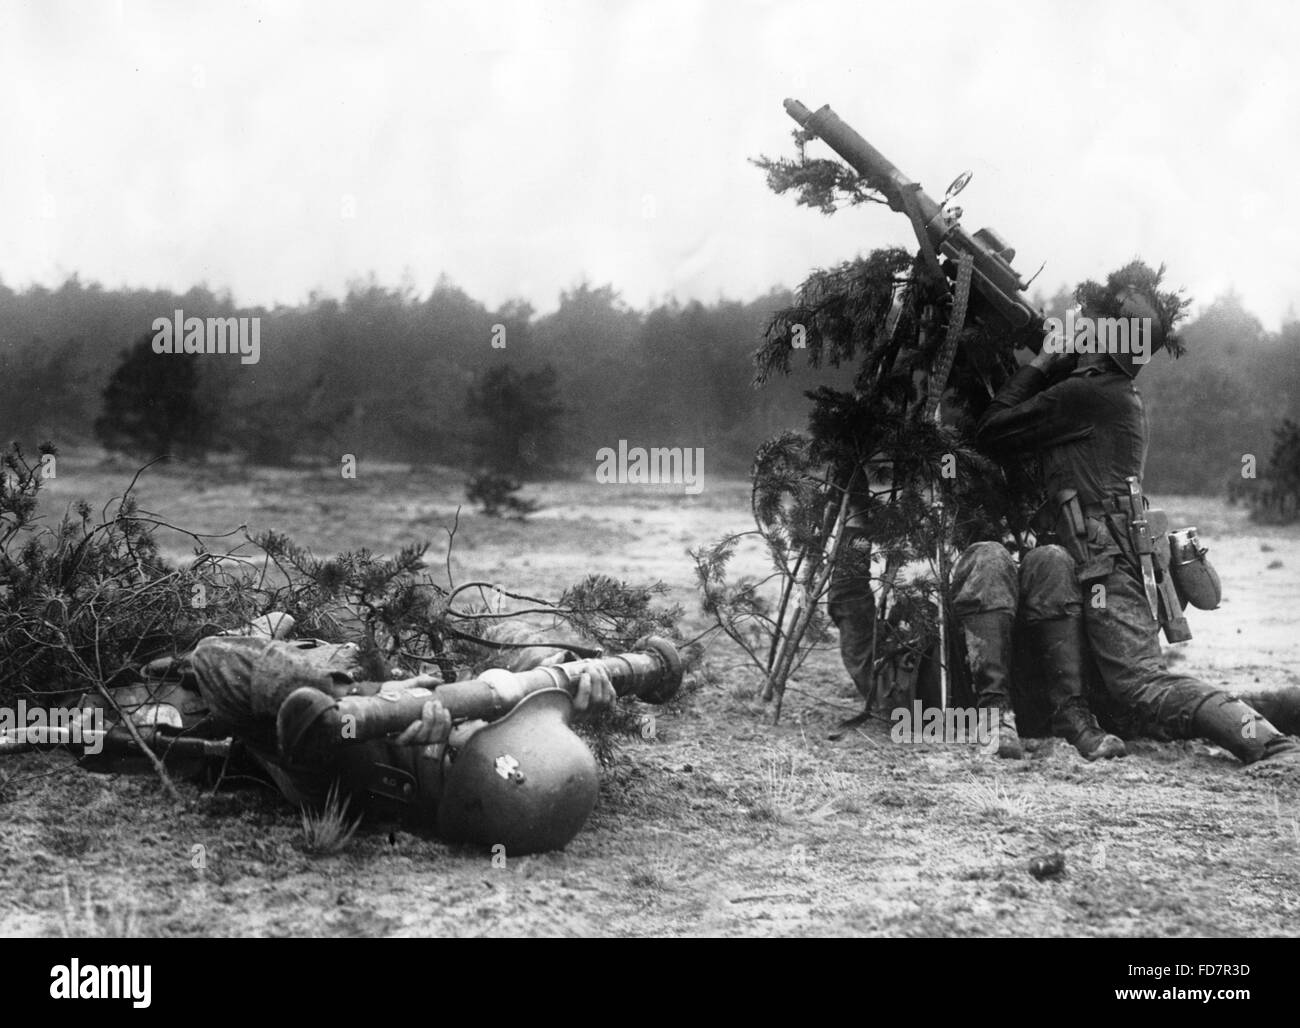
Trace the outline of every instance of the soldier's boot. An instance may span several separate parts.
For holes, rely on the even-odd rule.
[[[1263,761],[1279,765],[1285,764],[1300,769],[1300,742],[1282,733],[1249,704],[1224,692],[1216,692],[1201,703],[1192,718],[1191,735],[1206,739],[1227,750],[1248,766]]]
[[[1102,730],[1088,704],[1084,693],[1085,651],[1084,625],[1080,616],[1041,621],[1027,626],[1033,646],[1040,659],[1042,671],[1046,678],[1046,693],[1051,712],[1051,729],[1055,735],[1065,738],[1087,760],[1122,757],[1127,753],[1125,745],[1121,739]]]
[[[965,616],[961,621],[966,647],[967,661],[978,707],[995,708],[999,711],[995,729],[997,736],[997,756],[1006,759],[1022,759],[1025,753],[1018,733],[1010,695],[1009,669],[1012,650],[1013,614],[1001,612],[982,612]]]

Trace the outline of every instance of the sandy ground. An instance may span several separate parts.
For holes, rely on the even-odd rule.
[[[1021,935],[1295,935],[1300,904],[1300,779],[1262,780],[1243,774],[1231,756],[1202,744],[1137,743],[1123,761],[1090,766],[1065,745],[1044,740],[1024,762],[995,761],[966,747],[894,745],[883,726],[827,738],[857,704],[833,651],[812,659],[787,699],[783,724],[773,728],[755,680],[725,643],[713,642],[695,691],[679,712],[658,717],[656,739],[625,743],[587,827],[564,852],[501,861],[378,825],[365,825],[345,853],[324,858],[306,854],[297,812],[275,794],[257,787],[211,793],[185,784],[185,806],[174,806],[150,776],[89,775],[60,753],[11,757],[0,771],[0,933],[7,935]],[[662,578],[688,610],[687,633],[703,628],[687,548],[748,527],[746,484],[712,481],[699,497],[677,490],[557,482],[529,490],[545,509],[527,522],[505,524],[462,512],[452,572],[553,595],[591,571],[638,581]],[[339,481],[334,472],[150,471],[139,489],[143,505],[187,526],[218,533],[239,524],[282,530],[320,552],[430,538],[439,559],[461,488],[457,476],[362,464],[357,481]],[[1300,682],[1300,530],[1251,526],[1242,512],[1215,501],[1164,497],[1174,524],[1198,524],[1224,580],[1225,603],[1217,613],[1190,612],[1195,639],[1182,647],[1181,668],[1241,690]],[[84,495],[100,504],[130,478],[130,471],[67,458],[48,494],[60,504]],[[1065,872],[1040,882],[1027,872],[1031,858],[1062,852]],[[738,566],[761,571],[761,554],[745,549]]]

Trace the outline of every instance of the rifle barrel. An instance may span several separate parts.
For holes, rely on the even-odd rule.
[[[0,732],[0,758],[21,753],[67,745],[81,746],[88,755],[98,755],[103,752],[136,753],[142,752],[125,727],[116,725],[107,729],[77,729],[66,726],[20,728],[13,732]],[[161,756],[221,758],[229,754],[234,741],[229,738],[218,740],[172,734],[141,726],[137,728],[143,742]]]

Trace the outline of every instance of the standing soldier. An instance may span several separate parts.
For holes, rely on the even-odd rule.
[[[1164,346],[1178,352],[1173,329],[1185,305],[1178,294],[1158,291],[1161,274],[1138,260],[1110,275],[1106,285],[1085,282],[1077,292],[1085,316],[1151,319],[1147,353],[1050,353],[1046,347],[1004,385],[977,426],[976,443],[996,457],[1037,454],[1059,545],[1038,545],[1018,568],[1001,543],[981,542],[964,551],[954,570],[954,611],[963,628],[976,695],[1008,700],[1012,626],[1018,614],[1046,681],[1037,698],[1046,699],[1053,732],[1068,739],[1088,759],[1123,755],[1123,743],[1100,729],[1084,695],[1089,654],[1104,685],[1106,720],[1125,735],[1208,739],[1249,764],[1268,759],[1300,762],[1300,742],[1282,733],[1250,705],[1195,678],[1168,670],[1163,660],[1151,600],[1152,568],[1143,566],[1140,537],[1135,531],[1130,479],[1140,488],[1148,446],[1148,426],[1141,397],[1132,380],[1154,350]],[[1018,740],[1008,739],[1004,723],[1001,756],[1018,756]]]

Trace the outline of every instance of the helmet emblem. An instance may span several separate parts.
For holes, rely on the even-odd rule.
[[[518,770],[519,762],[511,754],[505,754],[496,758],[495,765],[495,772],[505,780],[513,780],[519,783],[523,782],[525,776]]]

